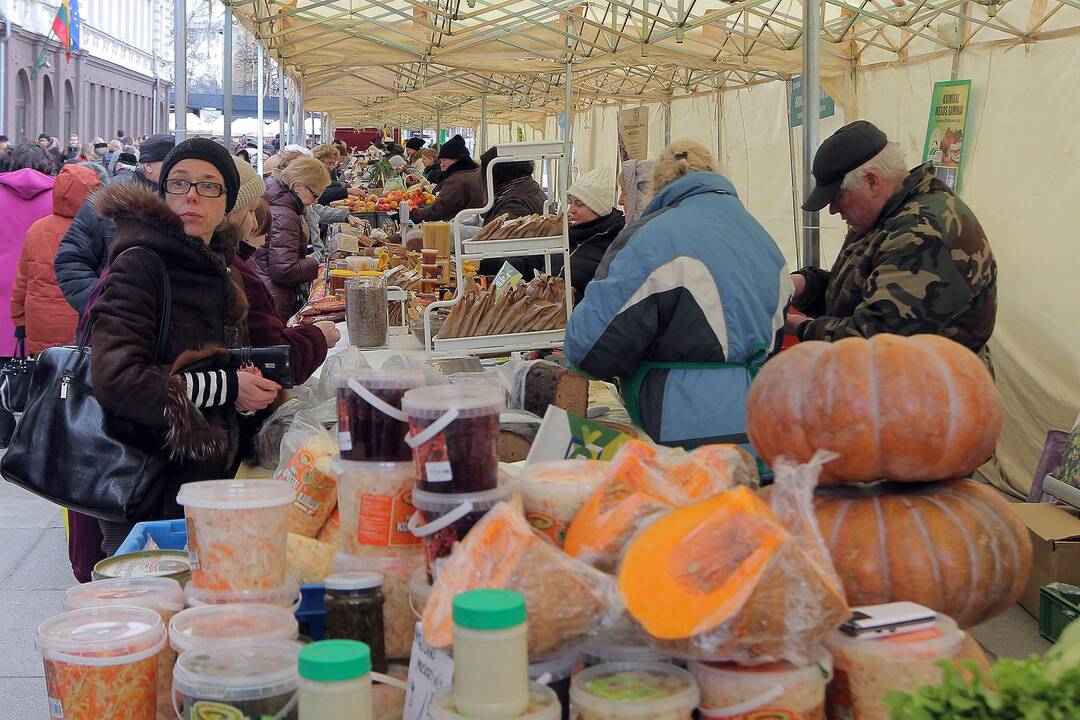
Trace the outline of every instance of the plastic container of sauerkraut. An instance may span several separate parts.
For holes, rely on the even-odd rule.
[[[142,607],[157,612],[166,628],[173,617],[184,608],[183,587],[173,579],[157,577],[121,578],[97,581],[72,587],[66,592],[64,606],[67,611],[93,607],[105,607],[119,605]],[[170,697],[172,682],[172,671],[177,655],[167,644],[158,655],[157,683],[158,710],[167,715],[171,704]]]
[[[386,554],[386,548],[416,548],[421,542],[408,530],[408,522],[415,510],[412,504],[412,493],[417,470],[412,462],[358,462],[336,459],[331,463],[338,485],[338,506],[341,529],[338,542],[339,549],[347,555]]]
[[[409,657],[414,638],[416,619],[410,604],[410,582],[415,572],[424,568],[424,556],[422,548],[418,546],[403,554],[401,547],[397,549],[400,554],[381,556],[371,555],[355,556],[339,553],[334,558],[334,573],[373,572],[381,574],[384,578],[382,590],[384,597],[384,629],[387,658],[392,659],[403,659]]]
[[[145,608],[130,606],[106,606],[75,610],[53,617],[40,625],[37,632],[37,646],[43,657],[51,718],[123,718],[133,720],[155,720],[157,713],[157,678],[158,656],[165,646],[165,630],[158,612]]]
[[[707,720],[726,720],[741,719],[753,714],[754,717],[799,718],[803,720],[825,720],[825,698],[826,686],[832,675],[832,658],[820,645],[810,653],[812,664],[798,667],[784,661],[749,667],[728,663],[689,662],[688,668],[697,680],[701,691],[701,715]]]
[[[284,583],[280,587],[251,590],[213,590],[201,589],[189,584],[185,590],[185,600],[188,607],[197,607],[211,605],[224,605],[242,603],[267,604],[290,609],[294,612],[300,607],[300,588],[295,579],[287,576]]]
[[[298,656],[302,645],[294,640],[224,640],[198,646],[180,656],[174,671],[174,710],[177,717],[186,718],[217,717],[255,718],[270,717],[279,720],[297,720]]]
[[[189,581],[191,576],[188,552],[183,550],[163,550],[159,549],[122,554],[103,559],[95,565],[92,574],[93,581],[121,578],[160,577],[171,579],[185,586]]]
[[[422,619],[424,609],[433,589],[432,583],[428,579],[426,567],[417,569],[411,577],[409,587],[409,594],[411,607],[417,619]]]
[[[235,638],[258,640],[265,639],[296,640],[299,633],[296,617],[289,609],[263,604],[232,604],[228,605],[210,605],[186,609],[175,615],[171,620],[168,627],[170,645],[177,654],[182,654],[196,647],[220,640]]]
[[[561,716],[561,706],[555,692],[547,687],[533,683],[529,687],[530,696],[528,705],[523,713],[506,720],[559,720]],[[451,688],[438,694],[428,709],[428,720],[467,720],[468,716],[459,713],[455,705],[453,689]]]
[[[585,668],[608,663],[621,662],[659,662],[671,664],[678,664],[675,659],[665,655],[649,645],[642,634],[624,617],[620,622],[610,629],[602,631],[581,644],[580,651],[582,662]]]
[[[222,590],[263,589],[281,587],[285,581],[289,507],[295,499],[295,492],[291,486],[281,481],[239,479],[195,482],[182,485],[176,501],[184,506],[188,535],[188,546],[193,585],[201,589]]]
[[[829,685],[827,695],[829,717],[854,717],[860,720],[888,720],[890,711],[885,704],[885,696],[891,690],[911,692],[922,686],[941,684],[944,670],[935,663],[953,659],[961,652],[965,635],[951,618],[939,614],[933,628],[876,639],[853,638],[837,630],[829,634],[824,641],[826,649],[832,654],[835,677]]]
[[[685,670],[665,663],[640,663],[628,662],[599,665],[583,671],[573,678],[570,692],[571,702],[570,717],[577,720],[690,720],[701,696],[695,677]]]
[[[561,460],[534,463],[523,466],[513,482],[522,497],[524,512],[531,525],[561,547],[570,523],[589,497],[603,481],[610,463],[592,460]]]

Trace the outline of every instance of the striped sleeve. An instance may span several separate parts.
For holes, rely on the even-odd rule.
[[[238,393],[238,379],[235,371],[219,370],[211,371],[189,372],[183,375],[189,399],[198,408],[218,407],[235,403]]]

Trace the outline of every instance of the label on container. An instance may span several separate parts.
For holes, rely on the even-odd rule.
[[[315,516],[319,508],[333,493],[336,497],[336,479],[326,476],[318,467],[319,458],[315,454],[304,447],[297,451],[281,473],[280,477],[289,482],[297,494],[294,505],[298,510],[310,516]]]
[[[248,720],[248,716],[243,712],[234,706],[216,702],[202,701],[198,701],[190,708],[189,720]]]
[[[359,505],[359,524],[356,532],[359,544],[390,547],[417,546],[421,541],[408,528],[409,520],[416,511],[411,502],[411,488],[407,487],[400,490],[394,495],[360,494],[358,501]]]
[[[429,483],[452,482],[453,476],[451,465],[449,461],[440,461],[438,462],[428,462],[425,464],[426,468],[426,479]]]
[[[62,704],[60,700],[51,696],[48,698],[50,718],[64,719],[64,714]]]
[[[421,624],[417,622],[414,633],[414,640],[410,657],[409,670],[403,720],[426,720],[428,716],[428,709],[440,691],[451,687],[453,680],[453,658],[444,651],[433,647],[424,639],[421,628]]]
[[[561,547],[564,542],[568,528],[566,524],[546,513],[534,511],[530,511],[526,513],[526,518],[532,527]]]
[[[800,713],[789,708],[766,706],[745,712],[732,715],[724,714],[717,714],[712,711],[702,710],[702,717],[708,720],[804,720],[804,716]]]
[[[338,431],[338,442],[340,451],[345,452],[349,452],[353,449],[351,432],[347,431]]]
[[[179,557],[171,556],[164,557],[139,557],[126,561],[116,561],[103,568],[102,572],[111,578],[158,576],[166,576],[188,572],[190,568],[190,560],[185,561]]]

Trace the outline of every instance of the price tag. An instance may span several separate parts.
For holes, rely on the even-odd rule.
[[[425,465],[427,478],[427,482],[432,483],[451,482],[453,478],[451,463],[448,461],[441,461],[437,462],[427,462]]]
[[[404,710],[403,720],[427,720],[429,707],[440,692],[451,687],[453,679],[453,659],[447,653],[428,644],[423,636],[420,623],[416,624],[408,674],[408,685]]]

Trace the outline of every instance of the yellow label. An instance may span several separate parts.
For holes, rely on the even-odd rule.
[[[243,712],[233,706],[214,702],[198,701],[191,707],[190,716],[190,720],[248,720]]]

